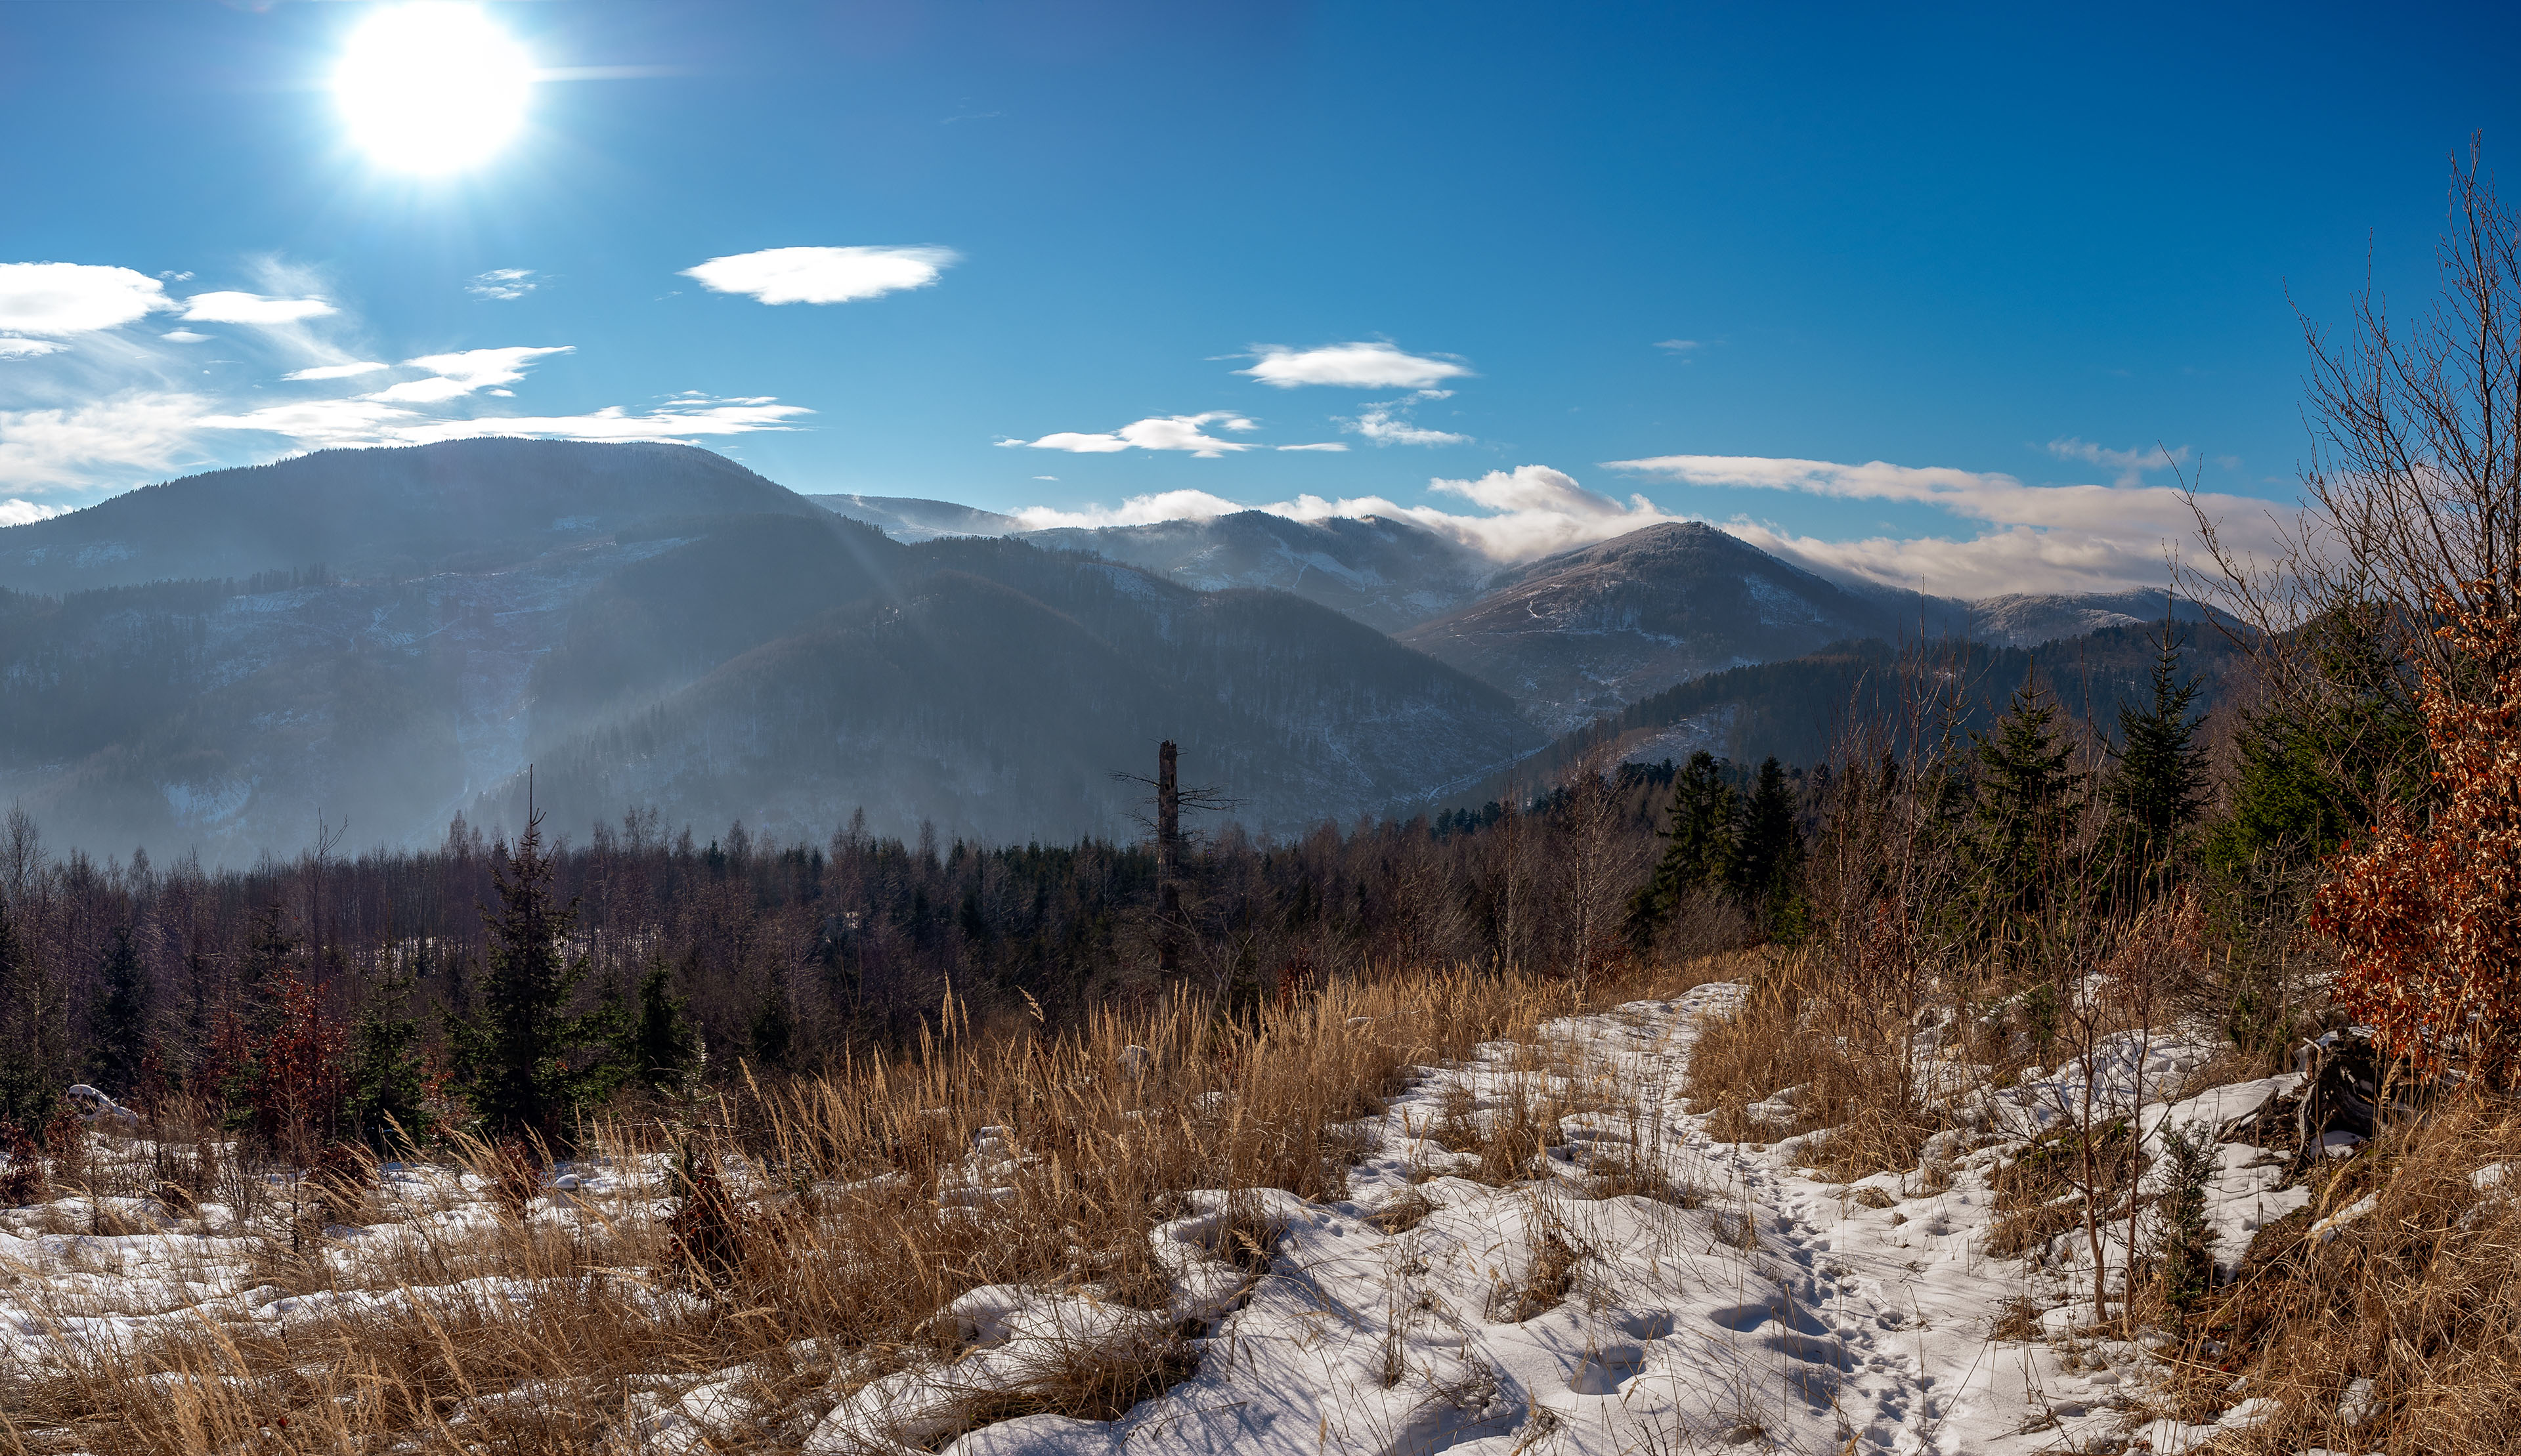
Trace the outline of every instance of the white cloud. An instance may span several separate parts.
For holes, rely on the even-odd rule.
[[[1658,341],[1652,346],[1675,354],[1684,354],[1698,350],[1704,346],[1701,341],[1676,338]]]
[[[394,367],[387,363],[371,361],[355,361],[346,363],[301,369],[283,376],[284,380],[293,382],[323,381],[354,377]]]
[[[0,411],[0,488],[59,488],[88,486],[100,472],[127,478],[136,476],[162,476],[182,465],[203,462],[194,440],[204,401],[189,394],[132,390],[71,407]]]
[[[268,326],[296,324],[308,319],[333,315],[338,311],[332,303],[320,297],[278,297],[234,291],[216,291],[192,296],[186,299],[183,317],[186,321]]]
[[[14,337],[0,336],[0,359],[11,358],[29,358],[60,351],[68,346],[51,341]]]
[[[489,270],[475,276],[466,286],[466,291],[478,297],[493,300],[516,300],[538,289],[542,281],[533,269],[505,268]]]
[[[1108,432],[1055,432],[1031,441],[1000,440],[999,445],[1028,444],[1033,448],[1060,450],[1075,453],[1114,453],[1134,448],[1158,451],[1185,451],[1197,458],[1216,458],[1228,453],[1260,448],[1252,442],[1218,439],[1205,432],[1212,424],[1228,431],[1247,432],[1258,428],[1254,421],[1227,411],[1214,411],[1190,416],[1149,417]]]
[[[685,396],[639,414],[616,405],[573,416],[434,418],[373,396],[270,406],[240,414],[207,416],[198,422],[205,428],[280,434],[310,447],[367,444],[423,444],[452,439],[500,436],[624,441],[678,441],[797,428],[789,422],[812,411],[762,397],[723,400]]]
[[[1283,389],[1312,385],[1374,388],[1426,388],[1446,380],[1472,374],[1467,364],[1444,358],[1411,355],[1385,341],[1342,343],[1301,350],[1279,345],[1255,345],[1257,361],[1251,368],[1236,372]]]
[[[2075,437],[2063,437],[2047,442],[2046,451],[2061,459],[2078,460],[2105,467],[2117,472],[2116,483],[2125,486],[2140,484],[2144,473],[2187,464],[2193,452],[2185,445],[2173,452],[2160,446],[2126,450],[2109,449]]]
[[[421,418],[412,410],[366,399],[324,399],[266,406],[241,413],[205,415],[198,422],[205,430],[243,431],[284,435],[309,448],[400,442],[392,430]]]
[[[750,296],[766,304],[804,302],[825,304],[859,300],[935,284],[944,268],[959,261],[959,253],[940,247],[800,247],[775,249],[713,258],[682,272],[712,292]]]
[[[188,330],[179,329],[162,334],[161,338],[169,341],[180,343],[193,343],[210,341],[212,337]]]
[[[1397,444],[1426,446],[1441,446],[1470,443],[1469,435],[1420,427],[1407,417],[1418,399],[1448,398],[1451,391],[1427,389],[1410,398],[1364,405],[1355,419],[1343,422],[1343,429],[1359,434],[1378,445]]]
[[[1274,447],[1277,451],[1288,452],[1346,452],[1349,447],[1343,442],[1332,441],[1279,445]]]
[[[131,322],[151,312],[175,306],[165,295],[160,281],[129,269],[115,266],[48,262],[0,263],[0,330],[35,335],[60,336],[100,331]]]
[[[27,524],[67,513],[70,507],[49,506],[13,498],[0,502],[0,527]]]
[[[512,384],[522,379],[527,367],[545,357],[573,352],[573,346],[516,346],[476,349],[416,357],[405,361],[405,365],[431,371],[432,378],[400,382],[362,398],[392,403],[438,403],[468,393]]]

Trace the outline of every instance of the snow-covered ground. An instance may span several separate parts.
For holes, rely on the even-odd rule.
[[[2089,1260],[2081,1224],[2031,1260],[1991,1255],[1994,1173],[2055,1111],[2083,1102],[2077,1067],[1970,1094],[1977,1133],[1943,1134],[1922,1168],[1837,1185],[1794,1165],[1795,1146],[1719,1143],[1680,1098],[1690,1047],[1704,1020],[1731,1013],[1743,988],[1721,983],[1548,1024],[1534,1044],[1490,1043],[1465,1065],[1426,1069],[1374,1125],[1379,1150],[1352,1170],[1346,1201],[1316,1205],[1275,1190],[1198,1195],[1156,1238],[1175,1290],[1169,1309],[1135,1309],[1084,1288],[983,1287],[948,1310],[962,1353],[860,1384],[834,1377],[831,1407],[804,1443],[810,1453],[945,1450],[964,1456],[1128,1452],[1660,1453],[1704,1449],[1943,1453],[2112,1449],[2131,1437],[2173,1452],[2213,1434],[2215,1428],[2139,1423],[2149,1351],[2089,1333]],[[416,1294],[290,1297],[248,1280],[243,1243],[213,1234],[218,1216],[128,1235],[43,1232],[92,1221],[95,1209],[59,1206],[6,1215],[0,1263],[23,1274],[0,1288],[0,1360],[39,1360],[56,1342],[126,1340],[160,1320],[288,1321],[320,1316],[327,1299],[418,1298]],[[2129,1035],[2096,1058],[2097,1106],[2149,1102],[2141,1127],[2223,1126],[2286,1088],[2281,1077],[2171,1102],[2207,1049],[2193,1038]],[[1110,1423],[1032,1414],[974,1426],[976,1411],[1099,1350],[1167,1350],[1190,1376]],[[431,1169],[398,1169],[388,1190],[408,1215],[365,1230],[336,1229],[347,1258],[383,1240],[450,1238],[488,1214],[478,1190]],[[2302,1205],[2268,1155],[2225,1145],[2210,1201],[2223,1261],[2236,1261],[2254,1229]],[[638,1432],[648,1450],[713,1450],[744,1414],[738,1370],[652,1397]],[[1503,1187],[1465,1178],[1480,1159],[1436,1140],[1534,1107],[1563,1140]],[[555,1190],[541,1216],[573,1217],[611,1199],[654,1199],[661,1170],[629,1168]],[[1025,1154],[986,1128],[944,1197],[962,1206],[988,1201],[994,1172]],[[523,1289],[445,1291],[448,1298],[532,1297]]]

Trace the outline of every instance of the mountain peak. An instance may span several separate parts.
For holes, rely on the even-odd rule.
[[[0,586],[46,594],[162,580],[233,577],[324,564],[349,575],[412,575],[517,560],[638,524],[681,518],[745,514],[820,515],[802,498],[712,451],[677,444],[482,438],[421,445],[318,451],[265,465],[209,472],[137,489],[65,516],[0,530]]]

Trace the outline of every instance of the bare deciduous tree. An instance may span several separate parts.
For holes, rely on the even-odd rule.
[[[2379,290],[2367,284],[2344,340],[2304,317],[2311,361],[2308,411],[2314,452],[2302,475],[2307,507],[2296,521],[2277,523],[2278,548],[2267,559],[2235,547],[2189,483],[2204,558],[2178,569],[2183,591],[2238,618],[2267,691],[2282,702],[2315,705],[2334,693],[2336,673],[2319,636],[2294,630],[2324,615],[2347,614],[2396,661],[2449,669],[2453,647],[2433,634],[2437,592],[2450,592],[2455,609],[2490,619],[2521,614],[2521,218],[2499,202],[2475,138],[2464,165],[2454,165],[2450,190],[2450,225],[2437,250],[2443,288],[2431,307],[2412,319],[2393,318]]]

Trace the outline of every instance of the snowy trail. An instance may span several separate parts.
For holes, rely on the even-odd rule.
[[[1390,1105],[1380,1153],[1353,1168],[1348,1202],[1318,1206],[1264,1190],[1260,1206],[1286,1230],[1271,1271],[1213,1330],[1196,1376],[1112,1424],[1035,1415],[982,1428],[941,1447],[964,1456],[1134,1451],[1503,1455],[1510,1452],[1657,1453],[1701,1449],[1927,1453],[2070,1449],[2118,1421],[2110,1351],[2087,1347],[2071,1375],[2049,1344],[1992,1340],[1990,1324],[2009,1299],[2054,1305],[2065,1293],[1979,1247],[1994,1213],[1983,1163],[1961,1159],[1948,1187],[1930,1195],[1890,1174],[1833,1186],[1790,1167],[1790,1147],[1718,1143],[1679,1098],[1700,1019],[1730,1014],[1744,989],[1722,983],[1550,1024],[1536,1046],[1490,1043],[1466,1065],[1435,1070]],[[1495,1187],[1449,1174],[1479,1160],[1428,1136],[1509,1112],[1517,1097],[1549,1099],[1568,1143],[1549,1152],[1545,1175]],[[863,1390],[827,1419],[808,1450],[904,1449],[887,1436],[932,1442],[943,1433],[921,1418],[967,1385],[912,1371]],[[1032,1323],[1004,1321],[966,1362],[1021,1370],[1026,1343],[1075,1338],[1089,1316],[1035,1294]],[[1591,1196],[1585,1162],[1618,1163],[1643,1143],[1689,1197]],[[1219,1288],[1202,1249],[1218,1207],[1215,1201],[1164,1231],[1192,1300]],[[1387,1234],[1372,1218],[1418,1197],[1436,1206],[1413,1228]],[[1555,1269],[1562,1287],[1526,1299],[1520,1293]]]

